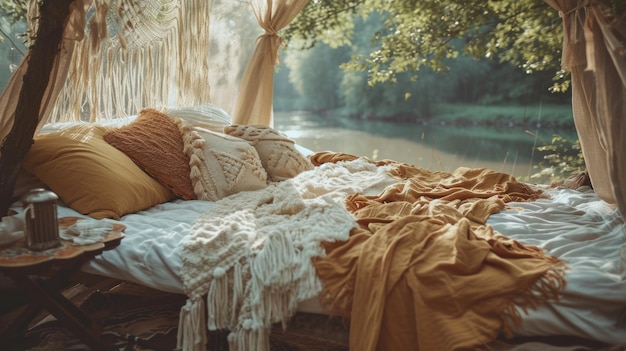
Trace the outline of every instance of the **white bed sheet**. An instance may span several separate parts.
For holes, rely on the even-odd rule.
[[[520,208],[520,210],[508,210],[492,216],[488,221],[495,229],[509,237],[527,244],[532,244],[543,248],[549,253],[565,260],[569,268],[566,272],[567,284],[559,301],[544,305],[538,309],[528,311],[528,315],[523,315],[522,325],[516,330],[516,334],[530,336],[563,334],[598,340],[610,344],[626,344],[626,230],[624,222],[619,213],[597,197],[593,190],[580,191],[568,189],[549,190],[552,199],[541,199],[534,202],[509,204]]]
[[[124,216],[120,222],[126,226],[125,235],[120,246],[116,249],[103,252],[99,257],[91,261],[82,268],[85,272],[107,276],[133,282],[166,292],[184,294],[183,284],[179,274],[182,264],[181,254],[182,248],[180,244],[188,233],[191,226],[198,216],[206,212],[213,204],[212,202],[196,200],[185,201],[181,200],[175,200],[167,203],[160,204],[146,210]],[[85,217],[73,210],[65,207],[59,207],[58,216],[78,216]]]

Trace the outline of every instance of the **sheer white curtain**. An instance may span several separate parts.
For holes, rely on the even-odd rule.
[[[623,18],[617,18],[601,0],[544,0],[558,11],[563,19],[564,36],[562,64],[563,68],[571,71],[573,99],[572,103],[575,123],[589,174],[596,193],[604,200],[618,207],[623,217],[626,215],[626,46],[626,25]]]
[[[272,110],[274,67],[279,59],[279,50],[284,42],[277,32],[290,23],[306,4],[308,0],[156,0],[148,1],[76,0],[72,23],[67,27],[64,48],[57,57],[56,69],[41,114],[42,122],[86,119],[97,120],[133,114],[143,107],[163,108],[167,106],[196,106],[208,103],[217,104],[233,115],[235,123],[272,125]],[[0,125],[3,137],[13,124],[12,112],[21,88],[21,78],[26,68],[24,63],[0,98]],[[141,6],[143,11],[124,11],[125,8]],[[149,18],[160,18],[157,23]]]
[[[257,124],[269,126],[273,126],[273,83],[274,67],[279,59],[279,50],[283,43],[282,39],[277,33],[292,21],[309,0],[251,0],[253,10],[259,24],[265,32],[257,40],[256,46],[242,78],[233,118],[233,122],[237,124]]]
[[[86,23],[85,16],[87,10],[92,0],[75,0],[71,7],[69,20],[64,32],[62,45],[56,57],[51,58],[55,62],[51,73],[49,83],[41,103],[41,111],[39,119],[45,122],[45,118],[53,108],[56,100],[65,83],[76,44],[84,38],[84,31]],[[8,135],[14,123],[15,111],[22,88],[22,82],[28,66],[29,53],[27,53],[17,70],[13,74],[9,82],[0,96],[0,143]]]

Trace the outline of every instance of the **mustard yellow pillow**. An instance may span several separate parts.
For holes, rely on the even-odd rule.
[[[170,116],[153,109],[143,109],[139,113],[137,118],[129,124],[113,129],[104,135],[104,140],[124,153],[128,156],[147,173],[152,176],[184,200],[196,199],[191,182],[189,160],[183,151],[184,146],[181,134],[178,126]]]
[[[14,201],[18,200],[25,194],[29,191],[36,188],[44,188],[45,186],[35,175],[31,174],[25,170],[20,166],[16,179],[13,193],[12,198]]]
[[[255,147],[259,155],[270,180],[277,182],[294,177],[303,171],[311,170],[313,167],[310,161],[298,151],[293,140],[289,138],[285,135],[270,127],[258,125],[232,125],[224,127],[224,133],[246,140]]]
[[[201,200],[215,201],[227,196],[243,191],[249,191],[261,189],[267,187],[267,174],[255,149],[244,140],[227,135],[223,133],[218,133],[201,127],[191,126],[181,123],[181,130],[185,144],[185,153],[189,157],[191,169],[191,178],[197,198]]]
[[[23,161],[23,166],[25,170],[35,175],[62,199],[66,205],[81,213],[98,219],[107,218],[118,219],[125,214],[131,213],[171,200],[175,196],[171,191],[147,174],[122,152],[107,143],[102,137],[109,129],[105,127],[89,125],[90,126],[76,126],[63,131],[42,135],[37,138]]]

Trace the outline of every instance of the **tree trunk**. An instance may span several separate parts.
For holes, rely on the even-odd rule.
[[[11,130],[2,143],[0,161],[0,215],[3,216],[7,214],[13,200],[12,196],[15,185],[17,174],[21,166],[21,161],[30,149],[38,123],[42,100],[48,85],[55,58],[63,38],[63,34],[70,12],[70,5],[74,0],[43,0],[40,7],[40,14],[39,25],[34,43],[27,56],[28,66],[23,79],[23,86],[20,92],[15,113],[15,119]]]

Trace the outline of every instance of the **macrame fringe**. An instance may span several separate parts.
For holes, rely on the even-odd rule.
[[[298,301],[303,301],[319,295],[314,292],[321,292],[323,288],[322,282],[316,274],[312,274],[310,275],[303,275],[300,281],[300,285],[302,288],[298,291],[298,295],[297,297]]]
[[[296,311],[299,302],[316,295],[323,289],[311,260],[325,254],[321,242],[348,239],[350,229],[355,226],[354,216],[330,198],[325,196],[304,199],[300,197],[294,198],[292,181],[285,181],[271,186],[256,194],[252,201],[245,191],[230,197],[228,203],[217,201],[212,211],[196,221],[182,255],[190,261],[203,263],[184,266],[182,274],[188,296],[205,295],[207,319],[206,323],[209,330],[230,330],[229,340],[230,350],[269,350],[269,335],[272,325],[280,322],[285,327],[289,319]],[[225,266],[219,256],[223,252],[229,251],[232,246],[237,246],[237,254],[228,254],[234,261]],[[184,140],[191,145],[193,137],[187,136]],[[193,259],[196,255],[204,259]],[[229,238],[222,241],[219,237]]]
[[[177,349],[183,351],[206,351],[207,335],[207,330],[204,315],[206,310],[202,299],[193,300],[189,299],[181,309],[179,317],[179,324],[177,336]]]
[[[293,241],[289,236],[278,232],[273,232],[265,240],[263,247],[254,258],[251,265],[254,276],[261,282],[263,286],[269,286],[273,284],[284,284],[290,281],[293,276],[288,268],[296,265]]]
[[[244,295],[244,288],[243,277],[242,275],[244,270],[243,265],[239,261],[233,266],[232,283],[232,293],[231,308],[230,325],[236,325],[238,317],[239,307],[242,303]]]
[[[201,0],[158,0],[149,2],[133,0],[118,2],[107,0],[98,0],[93,3],[94,12],[86,26],[87,36],[82,33],[67,33],[83,39],[72,41],[73,58],[62,68],[68,70],[68,79],[61,91],[48,118],[48,122],[88,120],[92,122],[98,120],[129,116],[148,106],[160,109],[170,104],[181,106],[197,106],[210,103],[209,72],[209,55],[203,54],[209,51],[209,25],[211,1]]]
[[[214,272],[214,278],[211,282],[207,296],[207,326],[208,330],[217,330],[229,326],[230,318],[229,310],[230,302],[229,295],[228,276],[224,270],[219,267],[214,270],[221,269],[221,276],[218,277]]]

